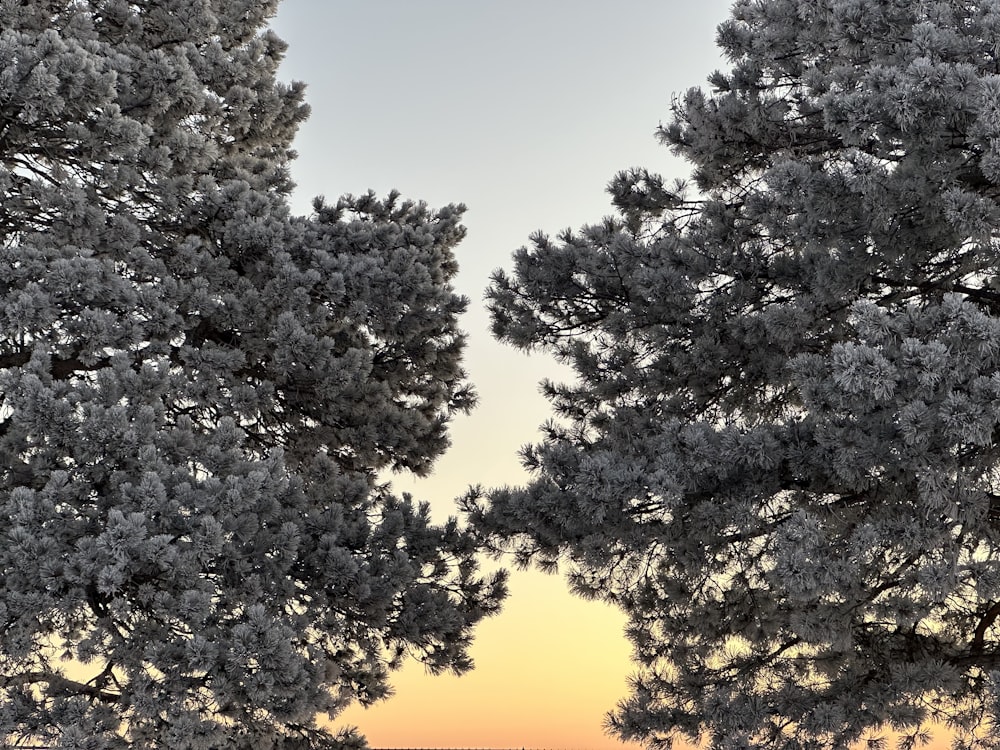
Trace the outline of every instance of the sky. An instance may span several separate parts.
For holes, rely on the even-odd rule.
[[[434,206],[464,202],[468,235],[456,251],[461,269],[454,286],[471,300],[463,325],[469,337],[465,366],[481,397],[478,409],[452,423],[452,446],[428,480],[396,475],[393,486],[430,502],[439,521],[458,512],[454,500],[471,485],[496,486],[521,483],[527,478],[517,459],[518,447],[535,440],[549,410],[537,387],[542,378],[564,379],[568,375],[543,354],[526,355],[492,340],[482,298],[492,270],[510,266],[510,255],[538,229],[551,234],[600,220],[613,211],[604,187],[617,171],[639,165],[672,177],[686,176],[688,168],[654,140],[655,126],[669,119],[671,97],[703,82],[711,71],[725,66],[714,46],[715,26],[728,15],[728,0],[286,0],[272,26],[290,46],[279,77],[306,82],[312,113],[296,139],[294,210],[308,214],[312,196],[396,190]],[[561,577],[531,571],[514,573],[504,612],[480,626],[472,652],[477,668],[464,676],[429,676],[420,664],[411,661],[394,678],[395,696],[371,709],[351,708],[333,724],[358,726],[375,748],[530,748],[610,750],[628,747],[603,732],[604,715],[628,694],[627,677],[632,671],[622,615],[604,604],[572,597]]]

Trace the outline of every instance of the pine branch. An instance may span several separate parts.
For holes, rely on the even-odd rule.
[[[981,655],[983,653],[985,636],[986,632],[995,622],[1000,615],[1000,600],[989,607],[975,629],[969,651],[971,656]]]
[[[64,693],[84,695],[108,703],[118,703],[122,698],[121,694],[108,692],[98,687],[79,682],[54,673],[37,671],[39,672],[29,672],[2,678],[0,685],[4,688],[14,687],[39,683],[47,683],[50,687],[50,693]]]

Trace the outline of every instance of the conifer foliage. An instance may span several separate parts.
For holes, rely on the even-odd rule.
[[[1000,14],[997,0],[738,0],[716,37],[732,68],[678,98],[658,137],[693,166],[690,185],[672,184],[642,168],[619,174],[610,185],[617,217],[556,238],[538,235],[515,255],[512,273],[496,272],[489,293],[496,336],[516,347],[546,349],[574,368],[575,381],[544,385],[555,414],[541,442],[523,451],[534,478],[527,486],[469,495],[464,504],[485,536],[526,562],[567,565],[574,590],[612,602],[626,612],[639,673],[609,724],[620,737],[653,742],[701,735],[715,748],[843,748],[892,727],[906,748],[918,743],[930,722],[947,722],[963,744],[995,739],[1000,681]]]
[[[426,508],[375,479],[382,469],[425,471],[446,446],[449,415],[469,409],[474,399],[459,363],[464,341],[455,320],[466,304],[450,287],[462,206],[434,210],[393,196],[317,200],[312,217],[293,217],[288,209],[290,142],[306,113],[302,87],[274,80],[285,45],[264,27],[277,0],[13,0],[0,2],[0,725],[0,745],[72,748],[319,748],[337,744],[313,719],[319,711],[335,715],[351,700],[374,701],[387,695],[387,672],[405,653],[416,653],[434,670],[466,670],[471,626],[497,608],[504,581],[478,574],[470,534],[454,521],[435,526]]]

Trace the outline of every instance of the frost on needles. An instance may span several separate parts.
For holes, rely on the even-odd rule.
[[[483,534],[523,562],[564,565],[575,591],[614,603],[627,614],[638,674],[608,725],[619,737],[653,743],[701,736],[711,748],[793,750],[844,748],[892,728],[904,749],[921,743],[931,723],[948,724],[961,746],[997,747],[1000,670],[1000,4],[995,0],[739,0],[717,34],[731,68],[679,97],[658,137],[693,166],[690,183],[673,185],[643,168],[622,173],[609,185],[618,216],[557,238],[539,235],[515,254],[512,272],[496,272],[489,293],[496,336],[517,347],[550,351],[576,372],[572,382],[544,384],[554,413],[541,441],[522,454],[535,478],[526,486],[470,494],[464,503]]]
[[[455,320],[467,303],[451,289],[462,206],[435,211],[395,196],[317,200],[311,218],[291,216],[288,209],[290,142],[306,113],[302,87],[274,81],[285,45],[264,27],[277,3],[256,0],[49,0],[0,3],[0,711],[0,745],[100,750],[322,748],[360,738],[334,737],[315,723],[316,712],[335,715],[351,701],[372,702],[387,695],[387,673],[405,653],[416,653],[434,670],[467,669],[471,626],[497,608],[504,582],[478,574],[472,539],[457,523],[432,524],[427,509],[375,480],[384,468],[425,472],[447,444],[446,423],[474,401],[460,364],[464,341]]]

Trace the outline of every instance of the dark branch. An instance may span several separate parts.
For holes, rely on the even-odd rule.
[[[5,688],[40,683],[48,683],[50,693],[58,693],[81,694],[108,703],[116,703],[120,701],[122,696],[120,694],[108,692],[96,686],[83,683],[69,679],[61,675],[45,672],[28,672],[17,675],[0,678],[0,685]]]
[[[983,654],[985,636],[986,632],[995,622],[1000,615],[1000,600],[988,608],[974,631],[973,638],[969,651],[971,656]]]

